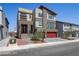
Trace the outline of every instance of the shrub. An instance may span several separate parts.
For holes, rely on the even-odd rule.
[[[45,39],[43,32],[43,31],[40,27],[32,36],[31,40],[34,41],[44,41],[44,37]]]
[[[16,43],[16,39],[15,38],[11,38],[9,42],[11,43],[9,44],[15,44]]]
[[[37,34],[35,32],[32,36],[31,40],[34,41],[40,41],[40,40]]]
[[[65,32],[64,33],[64,38],[66,38],[66,40],[69,36],[70,38],[73,32],[71,31],[67,31]]]

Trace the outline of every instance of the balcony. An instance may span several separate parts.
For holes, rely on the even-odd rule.
[[[66,31],[79,31],[79,28],[75,27],[64,27],[63,30]]]
[[[57,32],[59,30],[55,29],[47,29],[48,32]]]

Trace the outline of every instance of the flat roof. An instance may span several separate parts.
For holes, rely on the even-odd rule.
[[[42,5],[38,8],[42,9],[43,8],[51,12],[52,14],[56,15],[58,14],[54,12],[46,7]]]
[[[25,13],[32,14],[32,10],[21,8],[19,8],[18,11],[21,12]]]
[[[66,24],[69,24],[77,26],[79,26],[79,24],[76,24],[68,22],[60,21],[55,21],[58,22]]]

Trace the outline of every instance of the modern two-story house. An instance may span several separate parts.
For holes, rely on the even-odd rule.
[[[33,11],[31,10],[20,8],[19,7],[17,18],[17,32],[18,38],[22,38],[26,37],[26,35],[30,34],[41,28],[42,28],[44,33],[45,33],[45,37],[51,37],[49,38],[57,37],[57,33],[56,24],[56,15],[58,15],[54,12],[43,6],[41,6],[39,7],[34,9]]]
[[[6,17],[2,7],[0,7],[0,41],[6,38],[7,36],[8,38],[8,33],[9,23],[7,18]]]
[[[39,7],[34,9],[33,14],[33,22],[34,26],[33,24],[35,30],[39,30],[37,29],[42,28],[44,33],[45,33],[45,37],[52,38],[57,37],[57,33],[56,24],[56,16],[57,14],[49,9],[43,6],[41,6]]]
[[[71,23],[66,22],[56,21],[56,27],[58,30],[58,37],[63,37],[65,32],[70,31],[68,32],[72,32],[70,36],[71,37],[79,37],[79,25]]]
[[[25,8],[20,8],[18,9],[17,20],[17,34],[18,38],[22,38],[25,39],[28,37],[28,34],[31,34],[33,30],[32,28],[33,28],[32,15],[32,10],[24,9]]]

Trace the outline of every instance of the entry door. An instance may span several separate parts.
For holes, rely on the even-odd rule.
[[[28,26],[23,24],[21,26],[21,33],[27,33],[28,31]]]
[[[33,25],[31,25],[30,32],[31,34],[33,31]]]

